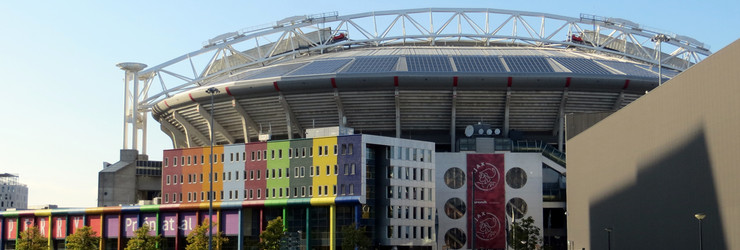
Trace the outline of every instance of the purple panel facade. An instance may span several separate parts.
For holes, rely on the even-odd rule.
[[[104,219],[105,221],[105,228],[104,237],[107,238],[117,238],[119,237],[120,229],[120,223],[119,216],[117,215],[105,215]]]
[[[146,213],[141,216],[144,225],[145,223],[150,228],[149,235],[154,236],[156,235],[157,221],[157,217],[155,213]]]
[[[177,214],[175,213],[163,213],[162,216],[162,228],[161,226],[163,236],[168,237],[175,237],[177,233],[178,226],[177,219]]]
[[[337,143],[340,151],[337,158],[337,163],[339,167],[339,174],[337,180],[338,189],[340,189],[337,195],[338,197],[347,196],[361,196],[362,174],[365,170],[362,167],[362,154],[361,135],[351,135],[347,136],[337,136]],[[354,164],[354,174],[351,173],[351,169]]]
[[[180,214],[180,235],[183,236],[187,236],[197,225],[198,220],[197,215],[195,212],[185,212]]]
[[[238,235],[239,231],[240,224],[239,213],[237,210],[233,210],[229,211],[224,211],[222,212],[223,216],[223,225],[224,233],[227,235]]]
[[[131,238],[131,237],[135,236],[135,230],[138,229],[138,215],[136,214],[125,214],[123,215],[124,227],[124,232],[123,236],[127,238]]]

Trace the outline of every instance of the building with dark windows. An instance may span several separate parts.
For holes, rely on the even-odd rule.
[[[137,150],[120,150],[120,161],[113,164],[104,163],[103,168],[98,174],[98,206],[102,207],[111,206],[132,205],[141,203],[146,204],[158,203],[160,195],[162,174],[161,161],[149,161],[147,155],[140,155]]]
[[[0,211],[9,210],[27,209],[28,204],[28,188],[26,185],[19,182],[19,177],[17,174],[3,173],[0,176]]]
[[[341,226],[353,223],[367,227],[373,246],[382,249],[506,249],[506,233],[512,223],[531,217],[542,232],[540,245],[552,249],[568,249],[568,236],[565,229],[566,115],[609,114],[626,106],[711,54],[701,42],[689,37],[658,32],[623,19],[586,15],[575,18],[542,13],[487,9],[459,9],[431,8],[372,12],[341,16],[335,12],[292,17],[248,30],[226,33],[209,40],[198,50],[151,67],[140,63],[118,63],[125,73],[124,149],[145,153],[147,119],[154,119],[171,139],[173,148],[162,153],[160,194],[146,193],[145,198],[161,199],[161,204],[128,206],[113,197],[100,196],[100,200],[113,202],[114,206],[99,208],[3,213],[4,245],[13,246],[15,234],[27,224],[53,223],[50,244],[56,246],[79,225],[91,225],[104,237],[104,248],[122,248],[134,229],[147,222],[166,237],[165,248],[183,249],[185,234],[206,218],[209,198],[213,199],[221,229],[230,239],[229,249],[251,249],[270,218],[283,217],[290,248],[335,250],[342,242]],[[134,183],[130,173],[124,180],[104,179],[101,171],[101,186]],[[213,192],[208,192],[210,164],[214,165]],[[114,164],[105,172],[129,171]],[[128,191],[110,186],[111,193]],[[577,131],[584,131],[591,123],[585,122]]]

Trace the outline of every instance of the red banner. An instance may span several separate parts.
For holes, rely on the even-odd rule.
[[[468,246],[477,249],[505,249],[505,205],[504,154],[467,154],[467,179],[468,187],[467,208],[469,233],[468,236]]]

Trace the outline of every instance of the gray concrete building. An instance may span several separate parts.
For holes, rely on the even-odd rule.
[[[140,201],[153,201],[156,197],[160,197],[161,183],[161,161],[149,161],[147,155],[139,155],[137,150],[124,149],[120,151],[120,160],[113,164],[104,163],[104,168],[99,172],[98,189],[98,207],[123,205],[132,204],[136,204]]]
[[[740,168],[736,167],[740,159],[740,110],[739,85],[740,73],[740,41],[736,41],[718,52],[568,141],[568,233],[571,249],[703,249],[740,249],[740,197],[737,193],[740,188]]]

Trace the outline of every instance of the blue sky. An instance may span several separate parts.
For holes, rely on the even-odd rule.
[[[66,207],[96,206],[97,200],[97,175],[104,161],[116,162],[122,144],[123,116],[123,72],[114,65],[126,61],[141,62],[153,66],[200,48],[203,42],[220,34],[274,21],[291,16],[337,11],[342,15],[373,11],[412,8],[443,7],[490,8],[542,12],[577,17],[582,13],[627,19],[640,24],[692,37],[709,45],[714,53],[740,37],[740,2],[719,0],[699,1],[580,1],[319,1],[71,1],[0,1],[0,66],[3,106],[0,110],[0,172],[19,173],[21,181],[29,186],[29,205],[54,204]],[[159,129],[158,124],[150,119],[148,152],[151,159],[159,160],[163,149],[171,147],[169,140]]]

